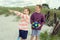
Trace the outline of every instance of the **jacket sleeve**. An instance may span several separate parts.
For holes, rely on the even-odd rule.
[[[42,27],[45,22],[45,15],[42,15],[41,21],[41,25]]]
[[[14,11],[14,13],[18,16],[23,16],[23,13],[22,13],[18,11]]]
[[[30,18],[30,23],[32,24],[34,21],[34,15],[32,14]]]

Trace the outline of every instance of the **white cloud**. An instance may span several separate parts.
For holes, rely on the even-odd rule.
[[[49,4],[50,7],[52,8],[56,7],[56,9],[59,5],[60,7],[59,3],[60,5],[60,0],[0,0],[0,6],[9,6],[13,7],[11,6],[17,7],[15,6],[20,6],[20,7],[33,5],[46,3]]]
[[[49,1],[48,2],[48,3],[51,9],[52,8],[58,8],[60,5],[60,1],[58,0],[51,0]]]

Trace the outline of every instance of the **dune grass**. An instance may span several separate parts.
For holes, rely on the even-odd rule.
[[[60,33],[56,35],[48,35],[48,33],[46,31],[45,33],[41,33],[40,38],[40,40],[60,40]]]
[[[10,14],[8,10],[9,9],[16,10],[22,12],[23,10],[23,8],[19,7],[1,7],[0,5],[0,15],[5,14],[7,16],[11,15]],[[56,12],[57,14],[57,16],[60,20],[60,10],[54,9],[52,9],[42,8],[42,13],[45,14],[49,11],[50,11],[50,15],[53,16],[53,13]],[[35,9],[34,10],[34,6],[30,6],[27,8],[30,8],[31,12],[32,13],[33,13]]]
[[[22,12],[23,8],[19,7],[1,7],[0,5],[0,15],[5,15],[6,18],[7,16],[12,15],[8,10],[10,9],[15,10]],[[40,35],[40,39],[43,40],[59,40],[60,38],[60,33],[59,35],[55,35],[53,36],[46,34],[48,33],[43,33]],[[45,14],[49,11],[50,11],[50,15],[53,19],[53,13],[56,12],[57,14],[57,16],[60,20],[60,10],[49,9],[43,8],[42,9],[42,13]],[[32,14],[34,11],[34,6],[30,6],[27,8],[30,8]],[[18,20],[20,17],[17,17]],[[15,15],[14,13],[13,15]]]

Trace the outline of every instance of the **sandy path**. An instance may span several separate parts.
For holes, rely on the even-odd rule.
[[[18,26],[17,28],[18,22],[14,21],[15,19],[16,21],[16,16],[12,16],[4,17],[4,15],[0,15],[0,40],[17,40],[18,34]],[[30,40],[31,31],[30,24],[29,26],[29,31],[27,40]],[[46,30],[44,29],[48,30],[50,28],[46,27],[41,30],[44,31]]]

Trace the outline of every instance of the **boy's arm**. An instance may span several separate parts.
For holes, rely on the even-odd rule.
[[[32,24],[34,22],[34,18],[33,13],[30,18],[30,23]]]
[[[18,11],[10,10],[9,11],[9,12],[14,13],[18,16],[22,16],[24,14]]]
[[[42,27],[45,22],[45,15],[42,15],[41,21],[41,25]]]

